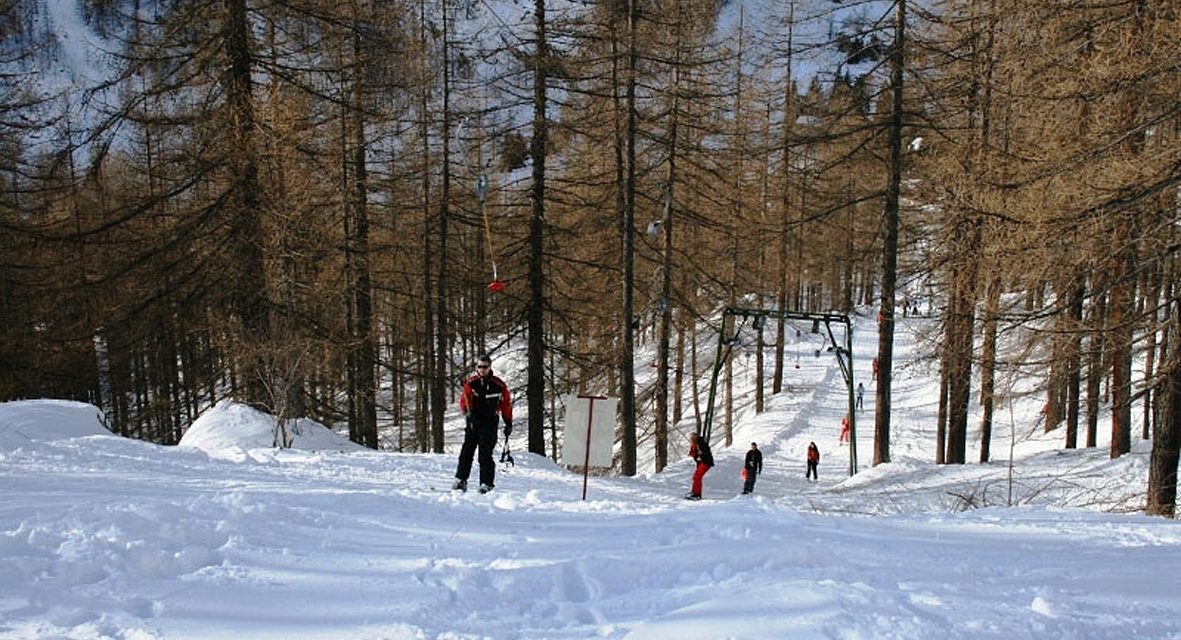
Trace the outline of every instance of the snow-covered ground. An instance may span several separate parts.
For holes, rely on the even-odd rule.
[[[912,353],[925,319],[909,319],[899,334],[892,463],[871,467],[873,392],[865,356],[858,355],[856,373],[866,384],[866,409],[858,415],[859,474],[848,477],[848,449],[837,444],[844,390],[835,362],[827,353],[815,358],[807,331],[791,357],[788,392],[770,399],[765,413],[755,416],[750,406],[751,359],[740,351],[734,368],[739,389],[733,447],[714,446],[718,464],[705,478],[705,501],[683,501],[691,470],[684,439],[690,419],[678,427],[669,469],[632,478],[591,476],[585,502],[581,475],[525,452],[522,428],[514,436],[515,467],[499,469],[496,490],[487,495],[447,491],[456,462],[453,444],[445,456],[362,451],[313,423],[298,424],[292,450],[271,449],[270,417],[228,402],[211,409],[190,428],[181,447],[164,447],[105,434],[94,406],[62,401],[0,403],[0,638],[230,639],[691,638],[1181,638],[1181,529],[1177,522],[1135,514],[1143,501],[1148,445],[1139,441],[1133,454],[1111,462],[1102,439],[1098,450],[1061,451],[1061,432],[1040,433],[1036,398],[1005,405],[992,444],[994,463],[936,467],[933,463],[936,378]],[[752,440],[759,442],[767,465],[753,496],[739,496],[741,460]],[[804,480],[803,454],[809,440],[822,449],[819,483]],[[855,353],[872,353],[872,320],[858,326]]]

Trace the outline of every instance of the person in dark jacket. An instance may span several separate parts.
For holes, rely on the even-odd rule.
[[[751,447],[746,454],[744,466],[744,487],[742,493],[747,494],[752,493],[757,476],[762,472],[762,455],[758,448],[757,443],[752,442]]]
[[[820,453],[818,447],[814,442],[810,442],[807,452],[807,462],[806,479],[818,480],[817,469],[820,458]]]
[[[713,456],[707,441],[696,433],[690,435],[690,445],[689,456],[695,460],[697,464],[693,477],[691,491],[684,498],[691,500],[700,500],[702,496],[702,480],[704,475],[714,464]]]
[[[498,421],[503,420],[505,438],[512,432],[512,402],[507,384],[492,373],[490,356],[482,355],[477,359],[476,372],[464,381],[460,401],[460,409],[465,418],[465,430],[453,486],[454,490],[466,491],[474,456],[478,448],[478,456],[480,485],[479,492],[486,493],[494,488],[495,464],[492,454],[496,444]]]

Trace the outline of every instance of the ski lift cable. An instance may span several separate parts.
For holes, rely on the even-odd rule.
[[[490,218],[487,207],[481,207],[483,210],[483,217],[485,236],[487,244],[487,248],[492,270],[492,280],[487,287],[490,291],[498,293],[503,291],[505,287],[504,283],[499,280],[495,254],[493,246]]]

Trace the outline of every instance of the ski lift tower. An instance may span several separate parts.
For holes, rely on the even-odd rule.
[[[812,321],[812,334],[820,334],[823,325],[830,351],[834,353],[847,387],[847,412],[849,419],[849,476],[857,474],[856,429],[856,414],[852,357],[852,324],[848,315],[840,313],[814,313],[786,310],[727,307],[723,311],[722,326],[719,333],[702,436],[709,442],[711,434],[719,375],[734,346],[740,343],[739,335],[744,325],[749,321],[753,329],[761,331],[767,319]],[[833,329],[834,324],[843,327],[843,344],[839,344]]]

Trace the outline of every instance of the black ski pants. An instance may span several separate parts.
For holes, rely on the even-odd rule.
[[[746,471],[746,476],[743,489],[744,493],[752,493],[758,474],[753,469],[747,468]]]
[[[463,442],[460,452],[456,478],[465,481],[469,478],[475,454],[478,448],[478,458],[480,483],[489,487],[494,487],[495,469],[495,463],[493,459],[493,452],[496,447],[498,419],[494,417],[490,420],[473,419],[465,429]]]

